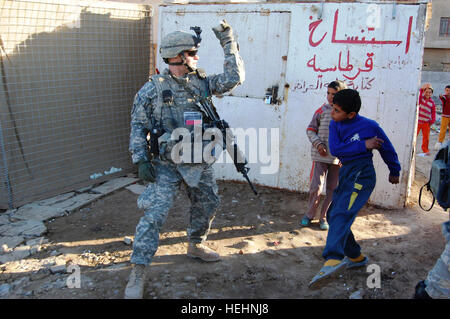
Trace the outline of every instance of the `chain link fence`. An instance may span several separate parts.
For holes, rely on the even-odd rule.
[[[93,1],[16,1],[0,1],[0,153],[0,208],[15,208],[31,201],[50,197],[63,192],[74,190],[129,173],[133,169],[128,148],[130,113],[134,95],[148,79],[150,69],[154,69],[151,29],[152,7],[134,4]]]

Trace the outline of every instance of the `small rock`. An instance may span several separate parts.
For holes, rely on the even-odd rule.
[[[29,239],[31,240],[26,241],[26,245],[31,246],[37,246],[48,243],[48,239],[47,239],[43,237],[38,237],[40,238]]]
[[[374,241],[373,246],[377,246],[378,244],[379,243],[375,242]]]
[[[9,249],[13,249],[24,242],[24,238],[21,236],[0,236],[0,245],[3,246],[3,245],[7,245]]]
[[[3,244],[0,249],[0,254],[7,253],[11,250],[9,249],[7,244]]]
[[[10,293],[11,287],[9,284],[4,284],[0,285],[0,297],[2,297],[6,296]]]
[[[127,236],[125,236],[124,239],[124,243],[127,245],[131,245],[133,241],[133,239],[131,237]]]
[[[272,249],[266,249],[268,250],[264,250],[264,254],[265,253],[269,255],[274,255],[275,253],[276,252]]]
[[[353,292],[349,297],[349,299],[363,299],[363,297],[364,291],[360,289],[360,290]]]
[[[51,252],[50,255],[51,256],[53,257],[56,256],[60,255],[61,253],[56,250],[55,250]]]
[[[196,277],[192,276],[185,276],[184,279],[184,281],[191,282],[196,280]]]
[[[50,267],[51,274],[52,273],[54,274],[59,273],[66,273],[66,265],[57,265]]]
[[[13,285],[14,289],[17,289],[19,287],[23,286],[29,283],[30,282],[30,278],[28,277],[22,277],[22,278],[17,280],[12,283],[12,287]]]

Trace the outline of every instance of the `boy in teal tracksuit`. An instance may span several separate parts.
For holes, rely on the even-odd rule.
[[[339,159],[342,164],[339,175],[339,183],[333,194],[332,203],[328,211],[327,217],[329,229],[325,248],[322,255],[326,261],[324,265],[316,276],[311,280],[310,287],[316,286],[320,283],[347,268],[362,266],[367,264],[368,259],[361,252],[361,248],[356,242],[352,232],[351,227],[359,211],[367,202],[375,186],[376,177],[372,159],[372,149],[378,149],[383,160],[389,168],[389,182],[396,185],[399,181],[400,164],[395,150],[385,133],[376,122],[358,114],[361,106],[361,101],[358,91],[350,89],[345,89],[336,93],[333,100],[332,120],[329,127],[329,146],[331,154]]]

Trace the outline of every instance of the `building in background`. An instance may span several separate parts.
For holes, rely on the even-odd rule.
[[[425,44],[423,60],[422,77],[421,83],[431,83],[434,89],[434,93],[433,97],[438,108],[442,107],[440,102],[438,96],[443,93],[446,85],[450,85],[450,0],[431,0],[431,18],[428,29],[425,33]]]

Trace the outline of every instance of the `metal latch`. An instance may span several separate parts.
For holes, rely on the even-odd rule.
[[[268,104],[278,104],[278,85],[266,89],[265,99],[265,103]]]

